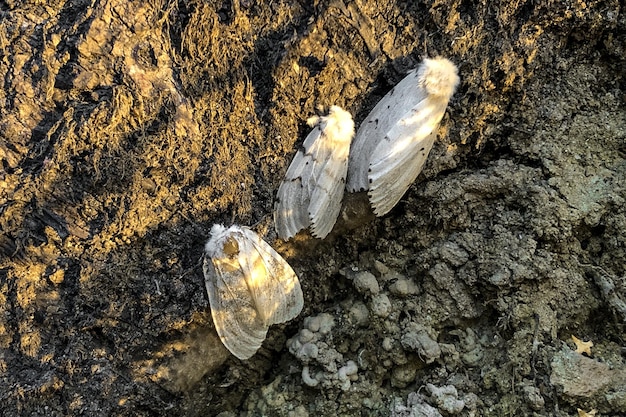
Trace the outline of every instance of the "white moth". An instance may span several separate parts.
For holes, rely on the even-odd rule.
[[[246,227],[232,226],[228,228],[216,223],[211,230],[211,236],[205,246],[206,256],[202,265],[214,323],[219,337],[228,350],[238,358],[244,360],[250,358],[258,350],[265,338],[270,325],[285,322],[294,318],[300,313],[303,307],[303,295],[298,278],[288,263],[273,249],[253,231]]]
[[[350,113],[337,106],[331,106],[328,116],[309,118],[308,124],[315,127],[305,140],[302,149],[298,151],[291,163],[279,188],[274,211],[274,220],[277,233],[280,238],[286,240],[296,235],[299,231],[308,227],[314,237],[323,238],[330,233],[340,212],[348,165],[348,156],[351,142],[354,135],[354,123]]]
[[[448,103],[460,81],[456,66],[446,58],[425,59],[416,70],[412,71],[386,95],[377,104],[360,126],[353,142],[350,154],[347,188],[350,192],[368,191],[369,200],[375,214],[381,216],[389,212],[397,203],[420,173],[436,138],[436,130],[445,112]]]

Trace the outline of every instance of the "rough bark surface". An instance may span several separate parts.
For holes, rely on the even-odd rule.
[[[412,1],[225,1],[165,0],[149,2],[58,0],[52,2],[0,0],[0,414],[4,416],[128,415],[363,416],[573,416],[580,410],[614,416],[626,414],[626,79],[626,10],[619,0],[476,2],[458,0]],[[274,195],[288,165],[308,131],[305,119],[334,104],[352,111],[358,124],[382,96],[425,56],[445,55],[458,65],[462,82],[451,102],[423,173],[394,210],[378,220],[364,209],[362,196],[348,196],[335,231],[322,242],[304,234],[288,244],[276,239],[271,219]],[[215,223],[250,225],[285,257],[300,276],[306,302],[301,316],[289,323],[272,327],[261,350],[247,362],[238,361],[222,346],[213,327],[199,259],[210,228]],[[590,353],[577,353],[571,336],[594,343]]]

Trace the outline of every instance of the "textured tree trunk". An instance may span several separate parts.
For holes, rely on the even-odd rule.
[[[595,409],[604,416],[626,414],[626,366],[623,355],[626,312],[626,16],[620,1],[435,2],[353,1],[78,1],[0,1],[0,377],[0,415],[140,415],[305,416],[518,415],[569,416]],[[290,162],[309,131],[306,120],[336,104],[352,112],[357,126],[384,95],[425,57],[446,56],[458,66],[461,83],[449,105],[422,173],[390,214],[374,219],[363,195],[346,195],[338,223],[326,239],[318,241],[305,232],[288,242],[277,239],[272,220],[273,198]],[[300,276],[305,308],[293,322],[272,326],[262,347],[249,361],[239,361],[225,349],[214,329],[200,261],[213,223],[249,225],[276,249]],[[588,352],[573,342],[572,335],[593,345]]]

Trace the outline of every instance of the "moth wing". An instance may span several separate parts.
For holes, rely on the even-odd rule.
[[[312,235],[318,238],[323,238],[327,236],[334,226],[341,209],[341,203],[345,186],[345,181],[348,165],[348,157],[341,159],[333,158],[329,159],[322,169],[322,173],[319,178],[318,183],[311,198],[311,204],[309,208],[309,213],[311,224],[311,231]]]
[[[211,312],[216,330],[222,342],[233,355],[242,360],[250,358],[260,347],[266,336],[268,328],[260,318],[257,312],[255,303],[250,292],[247,287],[246,281],[236,259],[231,262],[221,256],[214,258],[205,257],[203,269],[207,291],[211,308]]]
[[[321,134],[320,128],[315,128],[307,137],[304,142],[303,149],[298,150],[287,171],[277,193],[277,199],[274,210],[274,222],[277,233],[280,238],[286,240],[294,236],[301,230],[310,225],[309,212],[308,208],[315,185],[315,171],[318,164],[316,157],[319,150],[313,146]]]
[[[366,191],[369,187],[368,178],[369,166],[379,144],[394,125],[411,109],[425,99],[427,95],[424,89],[419,86],[418,74],[416,70],[413,70],[379,101],[361,124],[352,143],[349,159],[346,189],[350,192]]]
[[[233,226],[228,229],[216,224],[212,230],[212,237],[207,244],[203,270],[213,318],[217,332],[223,343],[233,355],[243,360],[250,358],[261,346],[270,325],[290,320],[299,314],[303,307],[303,294],[296,274],[283,258],[255,233],[248,228]]]
[[[315,185],[311,197],[309,209],[309,216],[311,224],[311,233],[318,238],[324,238],[329,234],[333,227],[339,214],[344,191],[348,165],[348,156],[352,139],[354,135],[354,123],[350,113],[334,105],[327,117],[322,117],[320,123],[321,133],[312,146],[311,152],[319,163],[314,167]]]
[[[279,188],[274,213],[275,226],[278,234],[282,239],[289,239],[303,229],[310,226],[313,236],[323,238],[328,234],[334,225],[339,213],[347,169],[347,162],[350,145],[354,132],[354,126],[351,115],[339,107],[333,106],[328,116],[319,118],[316,126],[305,139],[302,150],[298,151],[287,171],[285,178]]]
[[[428,96],[407,112],[392,126],[382,140],[377,145],[371,157],[368,175],[369,189],[368,193],[371,205],[376,215],[381,216],[389,212],[397,203],[417,177],[422,169],[436,137],[435,130],[442,118],[448,101],[442,100]]]
[[[301,230],[309,226],[308,209],[309,199],[302,176],[302,171],[307,165],[307,161],[311,158],[304,154],[303,150],[299,150],[292,161],[285,178],[280,184],[274,209],[274,221],[276,232],[281,239],[287,240],[294,236]]]
[[[267,243],[251,230],[246,228],[240,228],[246,237],[240,245],[240,262],[245,273],[247,286],[255,305],[258,316],[267,326],[288,321],[296,317],[301,311],[303,307],[303,293],[297,276],[289,264]]]

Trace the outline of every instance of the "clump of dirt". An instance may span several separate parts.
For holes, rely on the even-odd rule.
[[[566,2],[520,2],[497,5],[446,0],[427,2],[357,1],[166,1],[139,3],[56,0],[49,2],[0,2],[1,89],[0,94],[0,390],[2,415],[262,415],[499,416],[503,415],[570,416],[581,410],[615,416],[626,412],[626,365],[623,355],[626,314],[626,116],[625,97],[626,16],[618,1]],[[423,173],[394,210],[378,220],[364,209],[363,196],[347,196],[336,230],[322,242],[303,235],[288,243],[276,240],[270,215],[277,186],[308,130],[305,119],[336,103],[354,113],[357,126],[377,101],[425,57],[441,54],[457,63],[462,82],[449,107]],[[238,361],[224,348],[214,330],[200,266],[203,244],[213,223],[250,224],[282,253],[300,276],[306,303],[299,319],[271,328],[263,347],[250,361]],[[579,353],[570,336],[594,343],[590,352]]]

